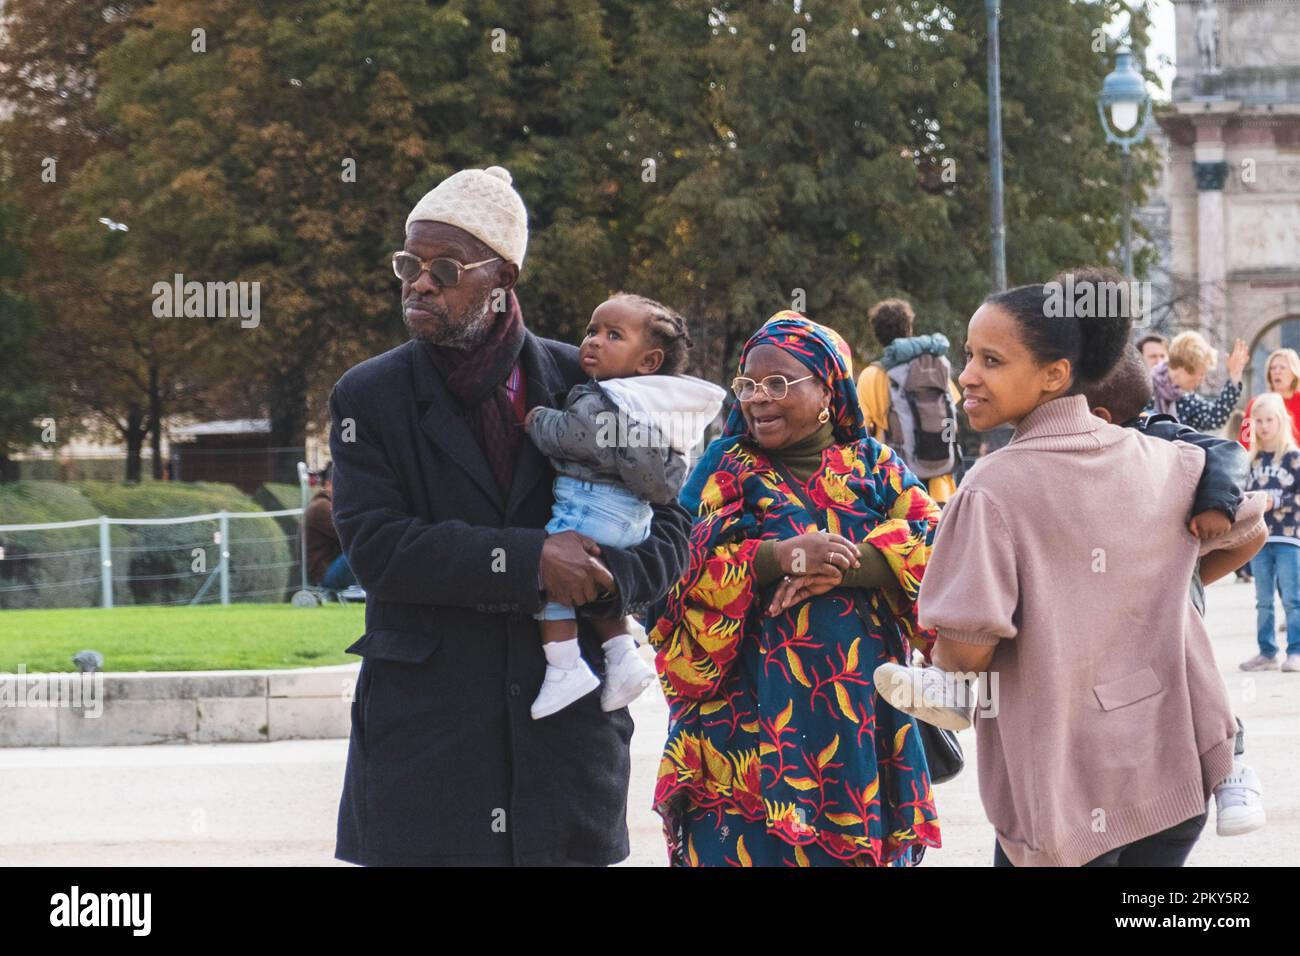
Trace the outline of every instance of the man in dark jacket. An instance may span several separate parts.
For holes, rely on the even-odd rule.
[[[604,713],[594,693],[546,720],[531,720],[528,706],[542,679],[545,663],[534,613],[547,599],[568,603],[596,617],[641,613],[684,572],[689,518],[677,504],[656,506],[649,539],[633,549],[603,548],[573,532],[547,536],[554,470],[523,433],[522,418],[533,405],[555,406],[583,376],[575,347],[537,338],[525,329],[514,288],[526,245],[526,213],[505,169],[458,172],[424,197],[408,218],[406,245],[394,258],[410,342],[348,370],[330,397],[335,522],[352,568],[368,595],[365,635],[348,649],[364,657],[352,705],[352,730],[338,826],[337,858],[368,865],[608,865],[629,855],[626,815],[632,721],[626,709]],[[598,641],[585,621],[580,634],[586,659],[599,662]]]

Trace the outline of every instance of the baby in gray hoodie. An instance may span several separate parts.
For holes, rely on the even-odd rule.
[[[582,368],[592,379],[571,389],[562,409],[534,407],[524,421],[533,443],[552,460],[557,476],[554,486],[555,506],[546,532],[576,531],[603,545],[632,548],[648,537],[653,505],[674,502],[686,477],[686,454],[701,441],[705,429],[720,409],[725,393],[722,387],[682,374],[691,342],[682,317],[667,306],[642,296],[620,293],[595,308],[579,352]],[[530,711],[535,720],[553,714],[600,686],[600,681],[580,655],[574,608],[551,601],[538,614],[547,666],[543,685]],[[607,676],[600,703],[605,712],[624,708],[654,680],[655,672],[639,655],[626,618],[593,621],[602,641]]]

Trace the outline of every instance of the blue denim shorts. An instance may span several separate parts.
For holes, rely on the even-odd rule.
[[[620,485],[604,482],[586,481],[562,475],[556,478],[553,491],[555,500],[551,519],[544,528],[550,534],[575,530],[602,545],[624,548],[640,544],[648,538],[653,514],[651,506]],[[574,608],[550,601],[534,616],[538,620],[562,620],[575,618]]]

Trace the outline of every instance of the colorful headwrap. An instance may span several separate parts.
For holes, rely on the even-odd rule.
[[[773,345],[794,356],[832,390],[830,409],[835,437],[838,442],[854,442],[866,438],[865,423],[852,374],[852,356],[848,345],[838,333],[791,310],[783,310],[770,318],[748,341],[742,351],[737,375],[741,375],[749,352],[759,345]],[[729,416],[722,437],[730,437],[748,434],[748,428],[739,403],[735,403]]]

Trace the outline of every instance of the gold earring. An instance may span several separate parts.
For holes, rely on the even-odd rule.
[[[824,407],[818,415],[818,421],[823,424],[829,421],[830,415],[828,407]]]

